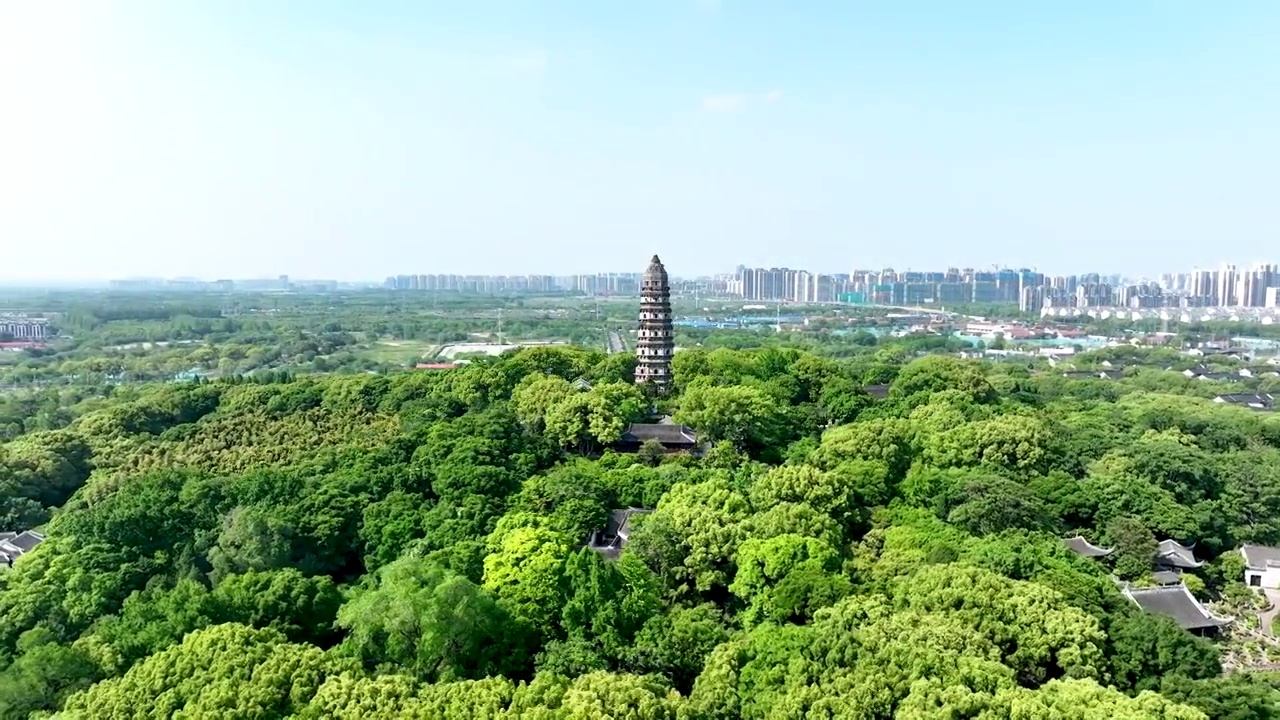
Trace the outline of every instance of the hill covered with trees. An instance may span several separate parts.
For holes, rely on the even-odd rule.
[[[631,383],[634,357],[536,347],[451,370],[153,385],[82,413],[62,429],[22,433],[0,447],[0,514],[7,528],[44,527],[48,539],[0,575],[0,716],[322,718],[1233,718],[1276,718],[1279,685],[1265,673],[1223,673],[1221,648],[1129,603],[1112,577],[1145,583],[1157,539],[1191,542],[1209,563],[1187,582],[1206,601],[1241,593],[1237,545],[1280,542],[1280,416],[1220,405],[1186,393],[1177,373],[1104,381],[1030,373],[1026,368],[880,351],[841,361],[787,349],[683,351],[676,356],[676,394],[652,404]],[[695,455],[612,451],[627,427],[653,409],[695,428],[708,447]],[[643,508],[619,557],[609,560],[584,544],[620,508]],[[1104,561],[1077,557],[1060,540],[1076,533],[1117,549]],[[863,387],[888,383],[887,398],[872,398]]]

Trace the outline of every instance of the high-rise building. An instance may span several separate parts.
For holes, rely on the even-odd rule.
[[[1191,296],[1197,298],[1197,306],[1210,306],[1217,305],[1217,275],[1214,271],[1195,269],[1191,275],[1191,285],[1190,292]]]
[[[1044,306],[1046,294],[1044,286],[1035,286],[1027,285],[1022,288],[1020,295],[1019,310],[1024,313],[1039,313]]]
[[[641,302],[636,347],[638,364],[635,373],[637,383],[651,386],[656,393],[662,394],[669,389],[671,381],[671,362],[674,351],[674,337],[670,301],[670,289],[668,275],[658,256],[654,255],[641,280]]]
[[[1237,284],[1237,273],[1235,265],[1228,264],[1223,266],[1218,276],[1217,302],[1220,307],[1234,307],[1238,305]]]
[[[1267,290],[1277,285],[1277,276],[1276,266],[1268,263],[1258,263],[1249,271],[1240,274],[1238,304],[1247,307],[1265,307]]]

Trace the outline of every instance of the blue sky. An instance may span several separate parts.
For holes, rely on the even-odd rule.
[[[763,2],[724,0],[437,2],[63,0],[0,6],[0,278],[14,280],[162,275],[378,278],[399,272],[546,273],[641,269],[656,251],[677,275],[728,271],[737,263],[843,271],[856,267],[1033,266],[1048,272],[1155,272],[1280,257],[1280,2],[1226,2]]]

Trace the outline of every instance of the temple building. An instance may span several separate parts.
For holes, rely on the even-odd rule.
[[[1194,544],[1190,546],[1184,545],[1173,540],[1163,540],[1158,543],[1154,563],[1156,571],[1160,571],[1172,573],[1181,573],[1187,570],[1194,570],[1202,567],[1204,563],[1196,559],[1193,550]]]
[[[1247,586],[1254,588],[1268,588],[1273,589],[1280,588],[1280,548],[1245,544],[1239,550],[1245,561],[1245,576],[1244,580]]]
[[[655,422],[631,423],[613,447],[617,452],[637,453],[647,441],[654,441],[661,445],[664,451],[668,453],[685,452],[700,456],[708,444],[699,440],[697,433],[692,428],[676,423],[670,416],[664,416]]]
[[[617,559],[628,540],[632,529],[632,519],[637,516],[648,514],[651,510],[640,508],[626,508],[612,511],[603,528],[593,531],[587,540],[586,547],[599,553],[607,560],[613,560]]]
[[[45,539],[44,535],[33,530],[28,530],[20,533],[11,531],[5,532],[0,532],[0,561],[11,567],[17,558],[31,551]]]
[[[650,387],[658,394],[666,393],[671,383],[671,363],[674,350],[674,336],[671,311],[669,277],[658,256],[654,255],[642,278],[641,289],[641,303],[637,335],[636,350],[638,364],[635,372],[636,382]]]
[[[1078,555],[1088,558],[1100,558],[1108,556],[1113,552],[1113,548],[1106,548],[1094,545],[1082,536],[1079,535],[1063,540],[1064,545],[1070,550]]]
[[[1184,583],[1153,587],[1140,587],[1126,586],[1122,588],[1122,594],[1147,613],[1166,615],[1173,619],[1179,626],[1196,634],[1213,634],[1232,622],[1232,618],[1216,615],[1195,598]]]

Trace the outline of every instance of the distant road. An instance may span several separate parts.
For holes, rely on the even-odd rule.
[[[881,309],[902,310],[928,314],[936,314],[945,315],[949,317],[960,317],[975,318],[978,316],[968,315],[963,315],[937,307],[907,306],[903,306],[872,304],[861,304],[853,307],[872,307]]]
[[[620,334],[616,331],[609,331],[607,343],[608,345],[608,353],[612,354],[622,352],[624,352],[626,348]]]

